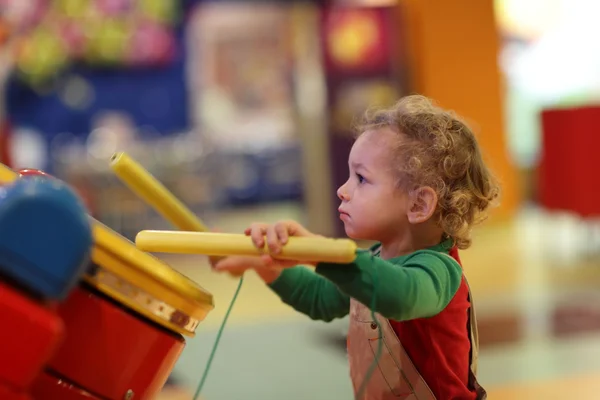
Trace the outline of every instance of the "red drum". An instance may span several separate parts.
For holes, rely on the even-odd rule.
[[[42,370],[57,349],[63,339],[64,329],[61,320],[50,307],[32,300],[25,294],[5,283],[0,280],[0,319],[2,326],[0,330],[0,399],[21,399],[29,388],[36,377]]]
[[[98,223],[94,231],[95,246],[92,252],[92,263],[82,282],[57,309],[66,327],[66,339],[46,366],[46,372],[36,380],[32,393],[36,400],[137,400],[152,399],[160,393],[185,345],[184,335],[192,338],[198,325],[214,307],[212,295],[150,254],[140,251],[132,243]]]
[[[82,285],[74,290],[64,303],[59,306],[59,314],[63,319],[67,329],[66,340],[49,363],[48,372],[44,378],[38,381],[33,392],[35,398],[47,400],[82,399],[89,399],[90,395],[105,399],[151,399],[160,392],[185,345],[183,336],[168,331],[126,309],[87,285]],[[57,383],[68,380],[69,384]]]

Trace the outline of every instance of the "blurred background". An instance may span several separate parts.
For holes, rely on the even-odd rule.
[[[251,222],[294,218],[320,234],[343,237],[334,190],[346,179],[352,122],[369,106],[389,105],[405,94],[421,93],[469,118],[476,130],[484,153],[503,185],[502,205],[476,233],[473,247],[461,254],[476,300],[481,342],[479,376],[491,399],[598,399],[600,371],[600,182],[596,151],[600,144],[600,45],[599,2],[595,0],[539,0],[451,1],[417,0],[296,1],[104,0],[0,0],[0,160],[16,168],[41,168],[72,184],[85,200],[93,216],[130,239],[141,229],[168,229],[169,225],[142,203],[110,173],[107,160],[116,151],[128,151],[210,225],[226,232],[241,232]],[[352,398],[345,354],[345,321],[318,324],[284,306],[254,275],[249,273],[224,335],[203,394],[205,399],[332,400]],[[166,399],[190,399],[204,369],[216,334],[238,281],[211,273],[204,257],[169,256],[164,259],[214,294],[216,307],[189,342],[164,393]]]

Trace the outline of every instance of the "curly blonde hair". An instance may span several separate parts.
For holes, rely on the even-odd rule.
[[[438,203],[435,215],[438,224],[459,249],[465,249],[471,246],[471,231],[473,226],[486,218],[486,212],[499,196],[499,186],[484,161],[475,135],[465,122],[452,112],[439,107],[426,97],[418,95],[411,95],[403,98],[390,108],[368,111],[357,128],[359,135],[365,132],[387,127],[403,135],[404,140],[392,150],[397,158],[397,167],[400,174],[399,184],[409,191],[420,186],[429,186],[437,192]]]

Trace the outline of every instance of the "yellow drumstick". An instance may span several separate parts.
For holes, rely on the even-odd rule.
[[[216,233],[145,230],[139,232],[135,241],[138,248],[144,251],[155,252],[189,254],[200,254],[212,256],[258,256],[262,254],[268,254],[268,246],[261,250],[255,247],[250,237],[242,234],[230,234]],[[317,237],[290,237],[276,258],[303,261],[342,263],[352,262],[356,256],[357,245],[354,241],[347,239],[336,239]]]
[[[152,175],[140,165],[125,153],[117,153],[111,157],[111,166],[116,175],[135,193],[145,202],[151,206],[167,220],[179,229],[187,231],[194,231],[203,232],[209,229],[181,202],[169,191]]]

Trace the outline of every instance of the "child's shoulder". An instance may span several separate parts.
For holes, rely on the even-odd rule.
[[[442,263],[451,266],[460,268],[460,264],[451,256],[446,252],[438,250],[430,249],[422,249],[414,252],[406,256],[404,263],[408,263],[409,261],[414,262],[416,259],[424,261],[428,261],[436,263]]]
[[[431,248],[420,249],[408,254],[390,259],[389,261],[397,265],[414,264],[427,264],[444,265],[448,267],[463,269],[460,265],[449,253],[452,246],[452,241],[445,241]],[[378,243],[370,247],[371,254],[378,256],[382,245]]]

